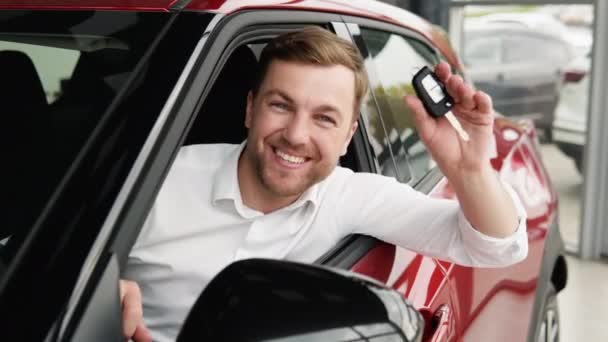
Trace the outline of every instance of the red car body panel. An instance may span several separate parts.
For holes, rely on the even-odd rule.
[[[160,11],[167,12],[176,0],[166,1],[168,0],[117,0],[95,1],[64,0],[62,1],[30,0],[25,1],[15,0],[8,0],[0,2],[0,9],[41,9],[64,10],[115,10],[138,11]]]
[[[336,0],[301,0],[297,1],[277,0],[256,1],[252,0],[192,0],[185,8],[186,10],[209,11],[228,15],[241,11],[259,9],[294,10],[306,10],[357,16],[381,21],[405,27],[417,32],[431,41],[446,57],[451,64],[461,69],[463,64],[451,48],[449,41],[442,31],[421,18],[404,10],[397,10],[392,6],[380,2]],[[76,0],[7,0],[0,3],[0,9],[42,9],[83,10],[87,9],[108,10],[143,11],[169,11],[179,0],[110,0],[96,1],[88,3]]]
[[[528,214],[527,227],[529,246],[529,256],[522,262],[506,268],[490,269],[465,267],[439,260],[435,260],[389,245],[378,246],[356,264],[353,270],[373,277],[384,282],[403,293],[423,314],[430,329],[425,330],[425,341],[463,340],[468,341],[523,341],[527,337],[543,255],[545,240],[552,223],[556,220],[557,198],[551,187],[547,174],[539,161],[540,157],[535,150],[536,139],[533,127],[516,125],[506,120],[498,118],[495,125],[498,155],[492,162],[503,180],[509,183],[520,196]],[[445,178],[431,192],[432,197],[453,198],[456,196]],[[447,303],[451,323],[439,324],[440,320],[436,314]],[[422,296],[418,288],[424,288],[427,292]],[[402,275],[385,277],[386,273]],[[401,281],[391,282],[391,277],[395,277]],[[450,294],[449,300],[444,297],[447,290]],[[509,324],[497,324],[498,320]]]
[[[257,1],[247,0],[192,0],[185,9],[195,10],[214,11],[225,14],[230,14],[240,11],[258,9],[297,10],[306,10],[357,16],[385,22],[405,27],[417,32],[433,42],[436,47],[443,53],[452,65],[462,67],[460,60],[450,47],[449,41],[445,35],[433,25],[419,17],[411,13],[380,2],[349,0],[299,0],[294,1],[282,0]]]
[[[470,341],[525,341],[528,331],[545,241],[548,231],[556,219],[557,199],[538,155],[533,127],[514,123],[498,118],[494,128],[498,156],[492,160],[492,164],[503,179],[519,193],[528,214],[527,231],[529,242],[529,254],[525,261],[507,268],[495,269],[469,268],[423,256],[405,249],[382,243],[375,247],[352,267],[353,271],[369,276],[389,285],[403,294],[425,317],[425,341],[465,340]],[[455,68],[462,69],[462,65],[441,30],[412,14],[378,2],[314,0],[289,1],[217,0],[193,0],[184,9],[195,11],[208,11],[229,15],[245,10],[262,9],[291,10],[310,10],[369,18],[405,27],[421,34],[434,44]],[[109,0],[86,3],[76,0],[51,1],[47,0],[33,0],[23,1],[9,0],[0,4],[1,9],[36,9],[169,11],[178,0]],[[454,194],[447,180],[443,178],[431,192],[431,196],[443,198],[455,198]]]

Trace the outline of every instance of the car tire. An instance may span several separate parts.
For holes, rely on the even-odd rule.
[[[552,143],[553,141],[553,135],[552,128],[547,128],[544,130],[544,134],[543,141],[545,143]]]
[[[558,302],[557,301],[557,293],[552,283],[549,283],[546,290],[544,298],[542,316],[542,320],[539,324],[539,329],[536,341],[539,342],[558,342],[560,331]]]
[[[583,175],[583,162],[582,157],[578,157],[574,159],[576,167],[579,173],[579,174]]]

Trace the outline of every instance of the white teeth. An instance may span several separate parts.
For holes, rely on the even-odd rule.
[[[305,159],[306,158],[300,157],[298,157],[287,154],[277,149],[276,152],[279,157],[284,160],[288,162],[296,164],[300,164],[304,163]]]

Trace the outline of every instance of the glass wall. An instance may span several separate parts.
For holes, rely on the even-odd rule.
[[[581,221],[581,201],[583,189],[583,155],[586,133],[593,34],[593,5],[515,5],[503,6],[493,5],[479,6],[470,5],[453,9],[450,18],[450,34],[465,64],[470,81],[478,88],[490,94],[499,113],[515,121],[526,120],[533,122],[538,136],[545,165],[558,194],[560,228],[568,250],[577,251]]]

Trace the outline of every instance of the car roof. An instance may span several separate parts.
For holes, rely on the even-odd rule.
[[[291,10],[309,10],[361,17],[385,22],[408,28],[420,34],[433,42],[452,64],[461,68],[462,64],[453,51],[445,34],[440,28],[409,12],[381,2],[372,0],[302,0],[298,1],[288,0],[193,0],[189,1],[181,0],[100,0],[83,2],[82,0],[6,0],[0,3],[0,9],[27,9],[80,10],[115,10],[138,11],[159,11],[166,12],[183,9],[194,11],[203,11],[228,15],[245,10],[262,9]]]

